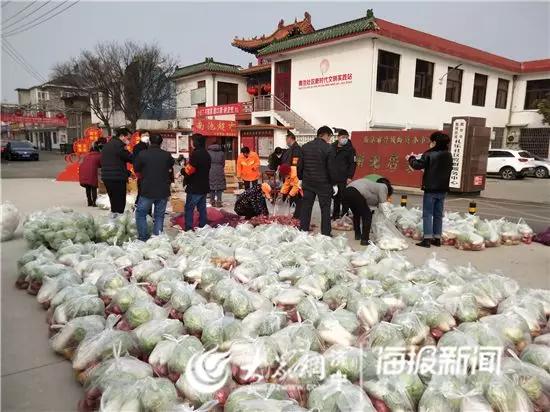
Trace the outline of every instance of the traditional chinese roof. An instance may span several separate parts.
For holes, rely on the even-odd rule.
[[[275,42],[257,51],[257,56],[263,56],[321,44],[375,32],[377,37],[387,38],[458,58],[467,60],[514,73],[525,73],[550,71],[550,59],[546,59],[524,62],[516,61],[452,41],[374,17],[371,9],[365,17],[317,30],[311,33],[301,35]]]
[[[271,44],[271,43],[291,38],[295,36],[314,32],[315,30],[311,22],[311,17],[309,13],[305,11],[303,20],[299,21],[296,18],[295,22],[287,25],[284,24],[284,20],[281,19],[276,30],[269,36],[262,35],[260,38],[254,37],[251,39],[243,39],[245,38],[238,39],[237,37],[233,40],[232,45],[244,51],[254,54],[259,50]]]
[[[203,62],[182,67],[177,67],[171,78],[177,78],[199,73],[204,72],[213,72],[233,74],[239,74],[241,67],[237,65],[230,64],[219,62],[214,61],[213,57],[207,57]]]
[[[262,64],[254,66],[251,66],[247,68],[243,69],[240,70],[240,74],[246,75],[250,75],[252,74],[266,72],[271,71],[271,63],[265,63],[267,64]]]

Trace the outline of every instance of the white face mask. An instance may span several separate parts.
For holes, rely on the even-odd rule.
[[[140,141],[147,144],[149,143],[149,135],[145,134],[140,137]]]
[[[346,137],[342,137],[337,140],[339,140],[339,144],[342,145],[342,146],[347,144],[348,142],[348,138]]]

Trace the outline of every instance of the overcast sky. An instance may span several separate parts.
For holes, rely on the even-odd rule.
[[[358,2],[350,3],[334,2],[224,3],[157,2],[80,2],[65,12],[26,32],[8,37],[9,41],[40,75],[47,77],[53,65],[79,53],[81,49],[91,48],[97,42],[105,40],[120,40],[155,41],[167,52],[175,56],[180,65],[193,64],[210,55],[219,61],[244,65],[253,60],[253,56],[231,46],[234,36],[251,36],[272,33],[281,17],[287,22],[302,18],[305,10],[311,14],[314,27],[319,28],[364,16],[367,8],[373,8],[375,16],[520,61],[550,57],[550,2],[488,2],[421,2]],[[2,101],[17,102],[15,88],[32,86],[40,83],[8,55],[2,47]],[[60,4],[52,1],[27,19],[14,23],[38,6],[39,2],[6,23],[9,30],[29,27],[33,18]],[[2,0],[2,22],[30,3]]]

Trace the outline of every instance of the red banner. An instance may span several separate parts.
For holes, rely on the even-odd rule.
[[[19,116],[15,114],[9,113],[2,113],[0,118],[2,122],[29,125],[66,126],[67,124],[67,118],[62,118],[52,117],[54,118],[31,116]]]
[[[202,134],[206,136],[237,136],[238,134],[236,126],[237,126],[237,122],[233,121],[215,120],[199,118],[195,118],[192,128],[192,132]]]
[[[246,113],[251,113],[251,102],[240,102],[236,103],[216,106],[200,107],[196,108],[196,117],[212,116],[217,115],[226,115]]]
[[[352,132],[352,141],[357,153],[357,170],[354,178],[359,178],[369,174],[377,174],[386,177],[395,185],[411,187],[421,187],[422,172],[413,170],[409,166],[406,156],[412,153],[421,154],[429,148],[430,141],[429,137],[433,131],[425,130],[388,130],[386,131],[374,131]]]

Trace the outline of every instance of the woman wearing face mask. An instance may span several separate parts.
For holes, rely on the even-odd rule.
[[[347,213],[348,209],[345,205],[341,208],[343,201],[343,194],[346,187],[352,180],[355,173],[356,165],[356,152],[349,138],[349,134],[345,129],[339,129],[337,141],[332,144],[332,148],[330,160],[332,176],[331,174],[332,183],[337,186],[337,191],[333,198],[334,204],[332,218],[334,220],[338,219],[343,215]]]
[[[114,217],[124,212],[126,201],[126,186],[129,174],[126,164],[132,162],[132,155],[125,147],[129,143],[130,131],[126,128],[119,128],[109,142],[105,144],[101,152],[101,173],[109,198],[111,206],[111,211]]]

